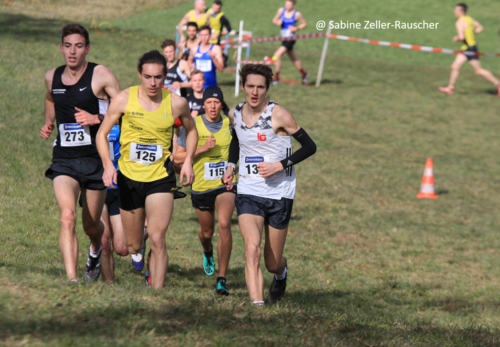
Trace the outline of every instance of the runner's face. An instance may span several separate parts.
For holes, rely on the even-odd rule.
[[[163,65],[156,63],[147,63],[142,66],[142,73],[139,73],[139,78],[140,76],[142,82],[141,85],[144,90],[149,97],[153,97],[158,95],[161,91],[161,87],[165,78],[164,69]]]
[[[204,107],[206,111],[206,117],[209,117],[211,121],[215,121],[220,114],[222,109],[222,105],[221,101],[215,98],[208,98],[204,103]]]
[[[192,26],[188,26],[186,31],[189,39],[192,40],[194,40],[196,36],[197,32],[197,31],[196,27]]]
[[[464,14],[462,8],[460,6],[456,6],[454,10],[454,14],[456,17],[460,17]]]
[[[168,62],[171,63],[175,61],[176,60],[175,53],[175,47],[173,46],[168,46],[163,49],[163,53]]]
[[[191,77],[192,88],[195,92],[199,93],[203,91],[204,84],[205,82],[203,73],[199,73]]]
[[[241,87],[243,92],[244,92],[247,103],[252,107],[257,107],[266,101],[266,96],[267,92],[266,83],[265,77],[261,75],[251,74],[247,76],[245,85]]]
[[[285,8],[287,11],[291,11],[293,10],[295,5],[294,6],[293,2],[289,1],[286,1],[285,4]]]
[[[217,14],[219,13],[221,9],[221,5],[218,5],[214,3],[212,6],[212,12],[213,14]]]
[[[206,4],[204,0],[199,0],[201,1],[196,2],[195,7],[196,10],[200,12],[205,12],[206,6]]]
[[[210,31],[208,30],[201,30],[203,31],[199,32],[199,37],[202,44],[207,45],[210,38]]]
[[[64,38],[63,44],[60,45],[60,50],[64,57],[67,66],[71,68],[75,68],[81,66],[85,61],[85,56],[89,53],[90,47],[85,45],[85,39],[82,35],[78,34],[72,34],[65,37]]]

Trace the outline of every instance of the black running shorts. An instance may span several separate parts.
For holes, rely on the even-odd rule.
[[[467,48],[464,52],[470,52],[477,53],[478,51],[477,45],[475,45]],[[479,60],[479,56],[475,55],[468,55],[466,54],[468,61],[473,60]]]
[[[227,190],[225,186],[213,190],[206,193],[198,193],[196,194],[192,192],[191,195],[192,206],[196,209],[203,211],[208,211],[212,212],[215,208],[215,201],[218,195],[225,193],[230,193],[237,194],[236,185],[233,185],[233,190]]]
[[[296,42],[295,40],[290,40],[286,41],[282,41],[282,46],[286,47],[287,51],[289,51],[293,50],[293,47]]]
[[[265,221],[265,224],[277,229],[285,229],[288,225],[290,220],[293,204],[293,199],[282,198],[281,200],[276,200],[249,195],[238,194],[235,199],[235,204],[237,211],[237,215],[248,214],[260,216],[264,217]]]
[[[119,189],[107,189],[105,203],[107,206],[109,216],[113,216],[118,215],[120,214],[119,205]]]
[[[121,209],[129,211],[145,207],[145,201],[147,196],[157,193],[164,193],[169,192],[174,193],[174,199],[185,197],[187,195],[177,190],[179,189],[176,185],[176,177],[174,173],[162,179],[151,182],[142,182],[131,180],[119,172],[118,175],[119,197],[120,202],[119,203]]]
[[[51,166],[46,170],[45,175],[48,178],[53,180],[58,176],[68,176],[76,180],[79,184],[81,189],[98,190],[102,190],[106,188],[102,179],[104,169],[100,158],[86,157],[81,158],[69,159],[53,158]]]

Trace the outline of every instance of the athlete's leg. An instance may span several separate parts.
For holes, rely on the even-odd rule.
[[[288,50],[287,52],[290,58],[294,64],[297,69],[298,70],[302,73],[304,71],[302,65],[301,66],[301,61],[297,59],[295,53],[293,49],[292,50]]]
[[[274,274],[279,275],[283,274],[285,267],[285,260],[283,256],[282,256],[285,244],[288,229],[288,225],[285,229],[276,229],[270,226],[266,225],[265,228],[266,233],[265,237],[264,254],[264,258],[266,267],[268,271]]]
[[[125,238],[122,221],[120,215],[118,214],[116,215],[110,216],[111,227],[113,234],[112,240],[114,252],[121,256],[126,256],[129,254],[126,243]]]
[[[492,83],[496,86],[498,86],[500,82],[491,72],[483,68],[482,67],[480,61],[477,59],[471,59],[469,62],[470,64],[473,68],[476,75],[481,76]]]
[[[452,89],[454,89],[454,87],[458,78],[460,69],[467,60],[467,56],[463,54],[458,54],[455,59],[452,65],[451,66],[451,71],[449,83],[448,87]]]
[[[76,203],[80,189],[79,183],[74,179],[68,176],[56,176],[53,181],[53,186],[60,213],[60,221],[59,244],[62,255],[65,268],[67,275],[70,280],[77,280],[77,275],[78,242],[75,228],[77,216],[76,215]]]
[[[245,275],[247,287],[251,301],[256,302],[263,301],[263,288],[264,282],[262,270],[260,266],[261,251],[260,246],[264,221],[264,217],[248,214],[242,214],[238,216],[239,225],[245,244]]]
[[[217,254],[218,252],[219,277],[226,277],[226,273],[231,255],[232,247],[231,218],[233,214],[235,206],[234,199],[235,201],[235,194],[230,192],[224,193],[217,196],[215,202],[215,207],[217,211],[218,217],[219,236]]]
[[[280,46],[276,51],[273,56],[273,59],[277,58],[276,59],[274,64],[275,66],[275,79],[279,79],[279,74],[281,67],[281,57],[287,52],[287,48],[283,46]]]
[[[113,245],[112,241],[113,239],[113,231],[110,220],[107,205],[105,204],[102,211],[101,220],[104,226],[104,230],[103,235],[101,240],[102,246],[101,265],[101,269],[104,280],[108,283],[114,283],[115,279],[114,274],[114,270]]]
[[[165,280],[168,264],[168,256],[165,238],[165,235],[172,216],[174,200],[173,193],[155,193],[146,197],[146,213],[148,217],[148,230],[151,253],[151,258],[149,264],[149,269],[151,276],[152,284],[152,288],[159,289],[164,287]]]
[[[139,253],[142,246],[144,229],[145,218],[146,216],[145,212],[145,208],[138,208],[134,210],[127,211],[120,208],[120,214],[122,223],[126,246],[129,253],[134,254]]]
[[[106,195],[106,190],[96,190],[82,189],[81,193],[82,195],[82,220],[83,228],[90,240],[92,251],[99,252],[101,245],[101,240],[104,230],[104,226],[100,219],[101,217]]]
[[[198,209],[195,209],[198,219],[200,226],[198,233],[199,238],[205,253],[208,253],[212,251],[212,239],[214,232],[214,211],[202,211]]]

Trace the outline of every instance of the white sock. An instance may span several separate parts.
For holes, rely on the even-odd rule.
[[[91,257],[92,256],[93,258],[97,258],[101,252],[102,248],[102,245],[101,245],[98,252],[96,252],[92,251],[92,246],[89,247],[89,252]]]
[[[134,262],[139,263],[141,262],[143,258],[141,253],[136,253],[138,254],[131,254],[131,256],[134,261]]]
[[[275,274],[276,281],[277,280],[283,280],[286,276],[287,270],[286,266],[285,269],[283,273],[281,273],[283,274],[279,276]]]
[[[264,305],[264,301],[255,301],[251,303],[254,305],[257,306],[262,306]]]

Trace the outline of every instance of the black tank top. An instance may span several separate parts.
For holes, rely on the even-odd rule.
[[[178,61],[170,68],[168,68],[167,75],[164,81],[164,85],[165,87],[173,90],[172,84],[175,82],[185,83],[189,82],[189,78],[181,71],[179,66],[180,62],[180,60],[176,60]],[[180,96],[185,97],[187,94],[186,88],[180,88]],[[174,92],[178,92],[175,89]]]
[[[95,143],[95,137],[100,125],[81,127],[75,120],[76,107],[95,115],[107,113],[107,108],[109,104],[109,98],[104,100],[96,97],[93,92],[92,87],[92,80],[94,69],[97,64],[89,62],[84,73],[78,82],[74,85],[68,86],[63,84],[61,77],[66,65],[58,67],[55,71],[52,84],[52,95],[55,105],[55,111],[58,134],[53,149],[53,158],[62,158],[69,159],[73,158],[90,157],[99,158]]]

